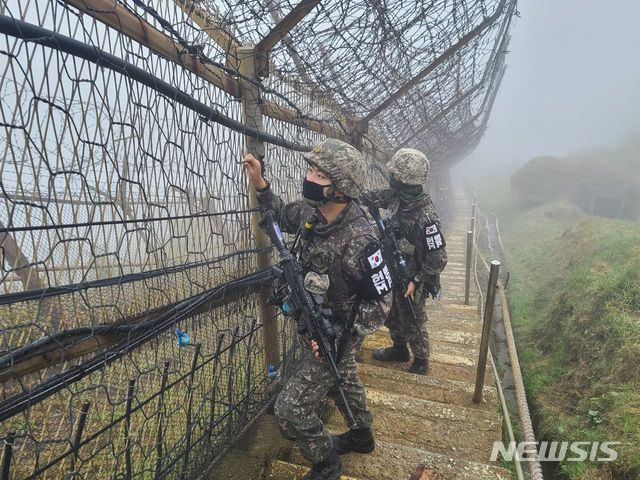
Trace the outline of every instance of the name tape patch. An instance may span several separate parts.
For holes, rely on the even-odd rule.
[[[356,281],[356,288],[364,300],[374,300],[391,292],[392,290],[392,279],[388,267],[385,262],[380,246],[377,242],[373,242],[365,248],[364,257],[367,261],[362,263],[365,271],[362,277]]]

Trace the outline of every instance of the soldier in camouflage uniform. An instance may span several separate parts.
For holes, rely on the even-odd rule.
[[[243,163],[250,179],[254,183],[262,208],[275,211],[281,230],[291,233],[299,232],[304,222],[313,223],[310,236],[297,251],[305,273],[314,272],[329,280],[323,306],[332,309],[331,319],[340,339],[346,319],[354,309],[356,317],[354,332],[338,368],[344,380],[343,389],[358,426],[340,435],[328,436],[317,413],[317,408],[328,394],[335,398],[331,391],[334,381],[327,364],[318,356],[316,343],[302,338],[303,356],[298,369],[289,380],[276,400],[275,413],[284,437],[297,440],[301,453],[314,464],[306,479],[338,479],[342,470],[339,454],[350,452],[368,453],[374,449],[374,440],[371,428],[372,416],[366,406],[365,390],[356,370],[355,353],[361,344],[364,336],[378,329],[384,322],[390,310],[392,301],[390,277],[382,259],[377,233],[355,199],[362,193],[367,165],[360,153],[350,145],[334,139],[327,139],[303,156],[309,165],[303,184],[303,200],[286,204],[271,191],[270,184],[262,178],[260,162],[249,154],[244,157]],[[344,413],[342,403],[336,400],[337,407]]]
[[[391,217],[387,222],[388,228],[394,232],[400,248],[406,257],[411,273],[411,280],[403,296],[411,298],[420,325],[405,314],[402,308],[402,299],[397,296],[403,293],[395,292],[392,310],[385,324],[389,328],[394,346],[373,351],[373,358],[380,361],[406,361],[410,359],[407,342],[411,348],[414,358],[408,372],[423,374],[427,374],[430,349],[428,333],[426,325],[427,317],[424,306],[430,290],[433,294],[434,288],[430,284],[444,268],[447,262],[444,238],[441,231],[441,225],[429,195],[424,193],[422,186],[427,181],[429,166],[426,156],[417,150],[402,148],[395,153],[389,162],[390,188],[367,192],[362,195],[361,203],[387,209]]]

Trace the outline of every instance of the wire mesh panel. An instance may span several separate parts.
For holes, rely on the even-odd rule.
[[[273,319],[266,317],[261,289],[271,281],[270,270],[259,270],[259,255],[271,255],[269,248],[255,241],[251,220],[255,213],[240,162],[249,137],[265,144],[265,172],[276,192],[286,199],[297,198],[305,165],[299,152],[331,135],[363,148],[371,166],[367,187],[383,185],[385,159],[393,147],[410,146],[422,149],[438,164],[454,163],[480,139],[503,72],[508,28],[516,3],[512,1],[415,2],[303,1],[310,11],[293,22],[290,15],[299,6],[285,1],[96,0],[0,1],[0,343],[0,435],[5,443],[0,472],[8,478],[163,478],[195,475],[216,459],[273,398],[268,366],[273,356],[263,334]],[[281,320],[275,328],[283,377],[292,369],[298,350],[294,326]],[[254,43],[258,76],[242,76],[243,48]],[[252,128],[246,118],[249,103],[260,113],[261,128]],[[263,47],[275,35],[274,48]]]

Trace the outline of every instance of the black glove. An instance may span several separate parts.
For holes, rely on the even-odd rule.
[[[427,292],[427,298],[430,294],[433,299],[436,299],[438,294],[441,289],[440,274],[430,274],[426,276],[424,284],[425,291]]]

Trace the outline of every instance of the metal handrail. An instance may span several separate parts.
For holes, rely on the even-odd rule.
[[[499,296],[502,310],[506,339],[516,394],[516,401],[518,409],[518,415],[525,441],[525,452],[532,480],[544,480],[541,467],[535,447],[536,441],[529,410],[518,356],[512,329],[507,300],[504,287],[498,278],[493,282],[490,274],[489,289],[493,284]],[[478,248],[474,237],[473,250],[476,254],[474,258],[474,275],[476,284],[482,298],[482,291],[477,274],[477,260],[480,259],[485,269],[491,273],[492,269]],[[496,383],[503,413],[505,419],[509,419],[508,407],[504,398],[502,387],[492,356],[490,355]],[[521,460],[516,452],[513,458],[516,471],[516,477],[521,480],[522,476]],[[507,429],[510,442],[515,441],[509,420]],[[483,337],[480,344],[487,343],[490,332],[490,328],[486,334],[483,327]],[[479,210],[474,200],[474,222],[478,219]],[[475,229],[479,236],[479,229]],[[469,262],[473,261],[467,256]],[[487,313],[485,309],[485,318]]]

